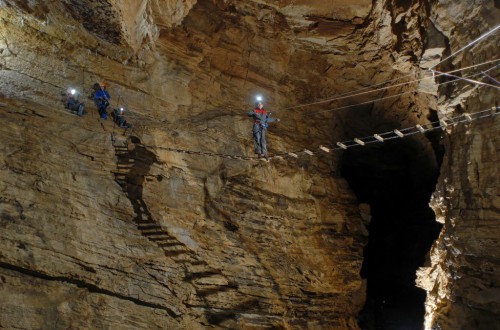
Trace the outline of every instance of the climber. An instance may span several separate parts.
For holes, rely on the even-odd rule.
[[[94,100],[98,108],[99,114],[102,119],[107,119],[107,108],[109,105],[110,98],[111,98],[109,93],[107,92],[105,83],[100,84],[97,83],[93,85],[94,92],[93,94]]]
[[[65,108],[69,109],[71,112],[81,116],[85,113],[84,107],[84,103],[80,102],[79,99],[80,93],[78,92],[74,89],[69,89],[66,94],[65,101],[64,99]]]
[[[124,108],[119,108],[121,109],[114,109],[112,114],[110,115],[112,116],[114,121],[119,127],[124,128],[130,128],[132,127],[125,119],[123,114]]]
[[[93,100],[95,95],[100,89],[100,84],[98,83],[94,83],[93,87],[92,85],[92,90],[90,96],[89,94],[89,99],[92,100]]]
[[[252,129],[254,141],[255,151],[259,158],[266,157],[264,158],[269,159],[267,151],[266,135],[266,131],[268,127],[268,123],[273,122],[277,122],[281,121],[277,118],[271,118],[271,113],[267,113],[263,105],[262,98],[257,96],[257,100],[255,103],[255,109],[247,114],[254,119],[253,129]]]

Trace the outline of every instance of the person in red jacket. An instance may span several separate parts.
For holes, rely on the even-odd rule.
[[[270,118],[271,113],[269,113],[264,109],[263,102],[259,100],[260,101],[255,102],[255,109],[247,114],[254,119],[253,129],[252,129],[254,141],[255,151],[259,158],[266,157],[264,158],[268,159],[266,135],[266,131],[268,127],[268,123],[273,122],[279,122],[279,118]]]

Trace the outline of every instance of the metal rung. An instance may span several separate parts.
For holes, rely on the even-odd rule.
[[[470,114],[466,113],[464,115],[467,121],[470,122],[473,120]]]
[[[401,138],[403,138],[405,135],[400,131],[396,129],[395,128],[394,133],[400,137]]]
[[[378,141],[383,142],[384,142],[384,138],[377,134],[374,134],[374,136]]]
[[[304,149],[304,152],[309,155],[313,155],[313,152],[307,149]]]
[[[416,127],[422,134],[423,132],[424,134],[425,130],[421,125],[417,124]]]
[[[298,158],[298,155],[292,152],[291,152],[287,154],[295,158]]]
[[[357,138],[354,138],[354,141],[358,144],[362,146],[365,146],[365,142]]]
[[[440,119],[442,120],[439,120],[440,124],[443,129],[447,127],[448,125],[444,119]]]
[[[326,147],[322,146],[321,146],[318,148],[326,152],[330,152],[330,149]]]
[[[161,241],[171,241],[172,239],[171,237],[167,236],[149,235],[143,235],[145,236],[149,239],[156,242]]]
[[[340,142],[337,142],[337,145],[343,149],[347,149],[347,146],[344,144]]]
[[[139,229],[145,229],[143,230],[152,229],[163,229],[165,228],[155,223],[139,223],[138,226]]]

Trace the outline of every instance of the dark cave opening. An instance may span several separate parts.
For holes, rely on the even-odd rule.
[[[435,221],[435,216],[428,204],[438,178],[441,155],[435,153],[425,137],[416,138],[405,138],[365,147],[352,148],[345,151],[342,161],[341,172],[361,203],[369,204],[371,208],[371,220],[368,226],[369,239],[364,251],[364,261],[360,275],[367,280],[367,296],[366,303],[359,316],[359,326],[363,329],[413,329],[418,330],[423,329],[425,292],[415,286],[416,270],[422,266],[433,242],[438,236],[442,226]]]

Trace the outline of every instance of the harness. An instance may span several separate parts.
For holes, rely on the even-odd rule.
[[[257,108],[253,111],[257,114],[263,115],[267,118],[266,119],[268,118],[268,115],[265,109],[264,109]],[[261,128],[266,128],[268,127],[267,120],[263,123],[260,120],[256,119],[254,123],[260,125]]]

